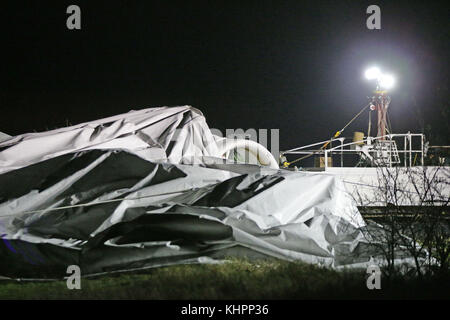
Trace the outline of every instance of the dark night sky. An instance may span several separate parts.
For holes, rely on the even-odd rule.
[[[10,134],[38,131],[64,126],[67,120],[73,124],[145,107],[190,104],[202,110],[211,128],[280,128],[282,149],[326,139],[342,126],[365,105],[374,86],[362,78],[365,67],[375,64],[397,75],[398,86],[392,92],[390,115],[394,131],[400,132],[421,130],[420,118],[443,136],[447,136],[447,121],[440,114],[441,109],[448,106],[449,10],[445,2],[417,1],[207,1],[15,1],[9,0],[10,4],[2,6],[1,20],[2,58],[0,98],[0,130]],[[66,7],[71,4],[80,5],[82,12],[82,31],[69,31],[66,27]],[[382,30],[366,29],[366,7],[374,3],[381,7]],[[356,130],[366,130],[368,120],[365,116],[348,129],[347,136]]]

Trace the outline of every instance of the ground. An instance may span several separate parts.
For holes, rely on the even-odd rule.
[[[251,262],[243,259],[231,259],[229,263],[210,265],[183,265],[151,269],[144,272],[115,274],[91,279],[82,278],[80,290],[68,290],[65,281],[42,282],[28,282],[0,281],[0,299],[233,299],[371,299],[440,298],[448,298],[450,279],[448,274],[430,277],[421,280],[404,276],[391,279],[381,278],[381,290],[368,290],[366,286],[366,274],[362,271],[337,271],[306,264],[275,260],[255,261]]]

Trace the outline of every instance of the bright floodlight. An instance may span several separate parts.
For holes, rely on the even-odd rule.
[[[392,88],[395,84],[395,78],[391,75],[381,75],[380,80],[379,78],[379,83],[380,87],[387,89],[388,89]]]
[[[365,72],[365,77],[369,80],[378,79],[380,77],[381,73],[380,69],[376,67],[374,67],[367,69]]]

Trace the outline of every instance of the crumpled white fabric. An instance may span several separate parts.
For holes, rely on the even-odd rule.
[[[189,106],[181,106],[179,107],[168,107],[150,108],[134,111],[102,119],[49,131],[36,133],[28,133],[12,137],[0,143],[0,173],[6,172],[61,155],[79,151],[95,149],[122,149],[136,154],[145,159],[153,161],[167,161],[173,163],[181,163],[185,159],[197,158],[204,156],[220,157],[216,142],[209,128],[203,115],[199,110]]]
[[[106,216],[90,234],[93,239],[121,223],[130,222],[142,215],[186,215],[217,222],[232,230],[231,238],[204,242],[208,249],[185,247],[165,241],[150,241],[122,244],[110,238],[104,245],[116,248],[142,248],[141,268],[161,265],[161,261],[152,258],[173,257],[168,263],[191,261],[195,258],[204,261],[225,256],[237,248],[243,248],[246,254],[258,254],[337,267],[367,264],[371,258],[370,252],[362,249],[367,243],[360,230],[365,224],[351,196],[347,193],[341,180],[331,175],[280,170],[244,164],[238,165],[216,160],[220,152],[201,112],[191,107],[184,107],[147,109],[47,132],[26,134],[14,137],[0,144],[0,175],[8,175],[16,169],[25,168],[62,155],[71,154],[69,161],[97,150],[103,150],[94,161],[40,190],[32,190],[15,198],[11,198],[0,203],[0,230],[3,240],[20,240],[32,243],[45,243],[80,251],[86,241],[45,236],[38,232],[28,232],[42,219],[56,219],[57,227],[72,215],[89,214],[88,206],[99,203],[98,210]],[[107,160],[126,152],[155,167],[128,188],[109,189],[102,193],[102,180],[91,181],[91,189],[82,191],[97,195],[86,203],[79,193],[66,194],[71,187],[94,172]],[[233,192],[244,199],[235,205],[229,205],[225,197]],[[219,199],[214,206],[199,205],[197,201],[209,196]],[[116,168],[127,174],[128,162],[117,159]],[[82,211],[69,211],[64,216],[64,206],[86,206]],[[94,264],[109,267],[108,262],[117,259],[111,256]],[[113,209],[100,206],[105,201],[118,201]],[[184,164],[188,158],[201,160],[192,166]],[[157,169],[165,179],[154,181]],[[126,258],[117,255],[118,265]],[[238,185],[232,185],[233,179],[241,179]],[[173,174],[174,170],[181,172],[182,176]],[[138,262],[140,257],[132,256]]]

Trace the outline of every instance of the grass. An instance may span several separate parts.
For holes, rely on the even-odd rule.
[[[256,261],[251,262],[243,259],[233,259],[225,264],[203,265],[182,265],[153,269],[138,273],[126,273],[104,276],[93,279],[82,278],[80,290],[68,290],[65,281],[45,282],[22,282],[0,281],[0,299],[232,299],[360,299],[448,298],[449,278],[446,274],[445,279],[435,277],[422,280],[401,278],[381,280],[382,290],[368,290],[366,286],[366,274],[360,271],[336,271],[311,265],[274,260]]]

